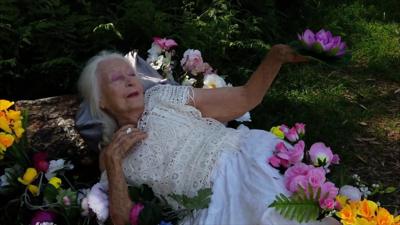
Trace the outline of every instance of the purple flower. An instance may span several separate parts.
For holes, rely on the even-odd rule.
[[[139,223],[139,216],[144,207],[143,204],[139,203],[135,203],[130,212],[129,219],[131,225],[138,225]]]
[[[331,32],[330,31],[326,31],[322,29],[315,34],[310,30],[306,29],[304,33],[302,35],[298,35],[299,40],[300,40],[307,49],[310,50],[316,51],[320,53],[325,53],[329,56],[335,56],[339,57],[343,56],[346,52],[346,47],[347,49],[346,43],[342,41],[340,36],[333,36]]]
[[[315,42],[315,35],[310,29],[306,29],[302,35],[298,34],[298,36],[299,40],[300,40],[308,47],[312,47],[312,46]]]
[[[159,225],[172,225],[172,223],[163,221],[161,221]]]
[[[317,142],[319,143],[314,143],[311,147],[309,152],[311,160],[315,166],[321,166],[328,167],[331,163],[333,158],[333,154],[330,148],[325,146],[325,144],[321,142]]]
[[[54,222],[56,217],[56,214],[54,212],[48,211],[37,211],[34,215],[32,219],[30,224],[32,225],[36,225],[37,223],[50,222]]]

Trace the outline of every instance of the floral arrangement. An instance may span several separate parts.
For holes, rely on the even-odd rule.
[[[17,224],[44,225],[63,224],[72,225],[106,224],[110,221],[109,214],[108,189],[107,184],[101,181],[92,185],[80,182],[78,178],[71,176],[72,172],[75,168],[71,161],[55,156],[50,156],[47,151],[41,150],[40,151],[30,148],[25,135],[25,129],[27,121],[27,113],[12,109],[14,103],[7,100],[0,100],[0,172],[4,173],[0,177],[0,194],[4,203],[0,208],[2,212],[2,217],[6,218],[9,212],[18,211],[17,217],[6,221],[13,220]],[[210,202],[211,190],[207,189],[199,191],[198,195],[192,198],[182,195],[169,195],[185,208],[178,210],[174,210],[167,203],[165,199],[156,197],[149,187],[143,185],[139,187],[129,186],[129,194],[134,204],[129,218],[133,225],[171,225],[197,209],[206,208]]]
[[[331,66],[342,66],[348,64],[351,58],[351,54],[348,50],[346,43],[343,41],[341,36],[335,36],[329,31],[322,29],[315,33],[311,29],[306,29],[302,34],[298,34],[298,41],[291,42],[291,46],[296,50],[302,55],[307,56],[309,59],[324,63]]]
[[[178,63],[174,59],[176,52],[174,48],[178,46],[175,40],[166,38],[154,37],[151,47],[148,51],[148,58],[145,60],[165,78],[178,83],[182,85],[191,86],[199,88],[217,88],[229,86],[233,86],[231,84],[226,82],[223,76],[218,75],[216,70],[211,67],[209,63],[205,62],[200,51],[196,49],[188,49],[184,52],[179,64],[181,68],[177,68]],[[238,122],[251,121],[250,113],[248,112],[235,120],[240,121]],[[176,71],[182,71],[182,74]]]
[[[360,188],[348,185],[344,185],[340,189],[332,182],[327,179],[327,177],[331,171],[330,166],[339,164],[341,158],[322,142],[313,143],[308,151],[305,150],[305,143],[302,139],[305,134],[305,124],[301,123],[296,123],[292,128],[285,125],[276,126],[271,128],[271,132],[282,140],[276,146],[272,156],[266,160],[269,164],[283,173],[287,196],[284,194],[277,195],[276,199],[269,207],[275,208],[280,214],[289,219],[305,222],[321,219],[328,216],[335,216],[345,225],[355,224],[376,225],[397,225],[400,217],[395,218],[383,208],[375,207],[377,203],[367,200],[367,197],[379,193],[391,193],[395,191],[394,187],[383,188],[382,185],[374,184],[372,193],[368,188],[366,184],[361,181],[358,175],[354,176],[356,185]],[[386,223],[378,223],[377,220],[382,221],[390,221]],[[368,212],[369,217],[363,217]]]

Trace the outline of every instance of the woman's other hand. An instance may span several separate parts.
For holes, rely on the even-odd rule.
[[[307,57],[297,54],[290,46],[282,44],[277,44],[272,47],[268,53],[267,56],[269,58],[283,64],[286,63],[297,63],[310,61],[306,58]]]
[[[129,152],[135,144],[141,141],[147,137],[147,134],[134,127],[133,125],[125,125],[119,129],[115,132],[111,141],[107,146],[103,149],[101,158],[105,158],[101,161],[105,160],[110,159],[118,161],[122,160]]]

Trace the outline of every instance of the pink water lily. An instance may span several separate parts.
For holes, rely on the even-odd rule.
[[[330,56],[335,56],[340,57],[347,53],[346,52],[347,47],[345,42],[342,41],[340,36],[333,36],[331,32],[323,29],[314,34],[310,29],[306,29],[302,35],[298,34],[298,38],[308,50],[316,51],[319,53],[325,53]]]

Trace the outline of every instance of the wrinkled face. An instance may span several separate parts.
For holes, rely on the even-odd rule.
[[[114,58],[116,59],[111,59],[105,60],[99,63],[98,67],[100,91],[100,107],[117,119],[117,118],[123,114],[143,110],[144,104],[143,91],[143,87],[140,81],[136,75],[131,65],[122,59]]]

